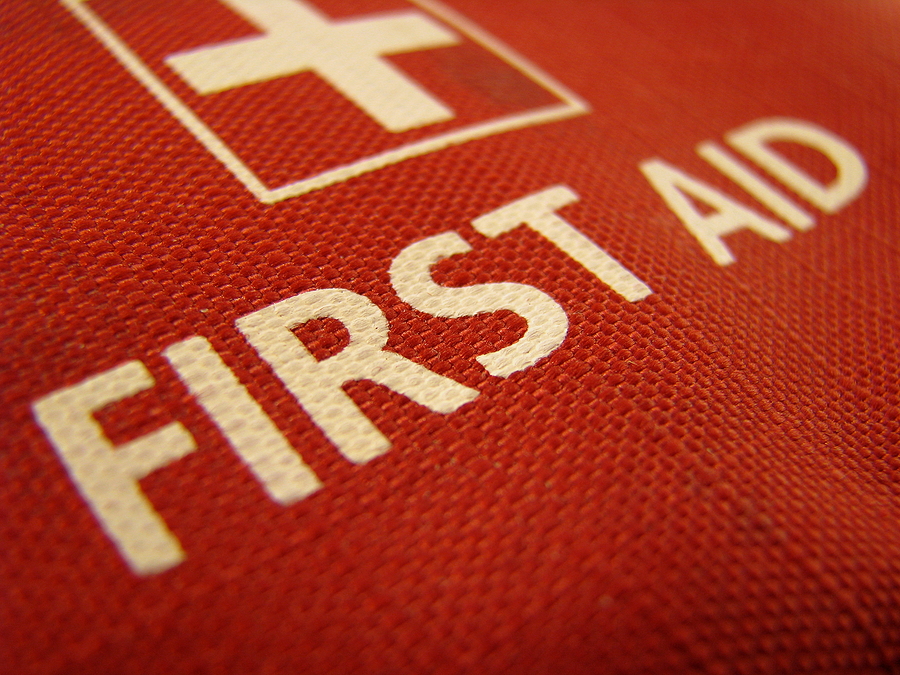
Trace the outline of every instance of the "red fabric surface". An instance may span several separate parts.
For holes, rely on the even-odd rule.
[[[13,674],[248,673],[880,673],[900,670],[900,396],[898,392],[900,204],[900,8],[879,0],[804,2],[452,1],[452,6],[588,100],[591,113],[453,146],[268,206],[255,199],[60,3],[7,0],[0,8],[3,93],[0,373],[0,473],[0,671]],[[376,302],[391,324],[388,349],[481,392],[476,400],[448,416],[435,413],[377,384],[354,382],[345,389],[393,445],[386,455],[360,466],[345,461],[233,325],[236,319],[305,290],[347,288]],[[695,144],[772,115],[808,120],[846,139],[866,159],[870,181],[861,196],[836,214],[814,213],[818,225],[780,245],[744,231],[726,238],[738,262],[719,268],[653,190],[637,165],[657,155],[761,212],[766,211],[694,154]],[[31,412],[35,400],[134,358],[147,365],[157,386],[96,414],[110,440],[122,444],[175,419],[194,435],[198,451],[143,478],[141,488],[186,551],[187,561],[158,575],[135,577],[97,523]],[[463,234],[474,251],[438,264],[433,278],[446,286],[515,280],[551,295],[569,315],[568,337],[550,357],[506,379],[489,376],[473,357],[518,340],[525,321],[509,312],[448,320],[416,311],[396,297],[387,273],[392,259],[412,242],[450,230]],[[271,501],[160,354],[165,347],[195,334],[206,337],[324,484],[323,490],[287,508]],[[231,102],[205,112],[272,187],[380,142],[354,110],[297,123],[239,102]],[[476,234],[471,219],[557,183],[581,196],[560,214],[649,285],[655,293],[638,303],[627,302],[540,236],[523,228],[491,240]],[[460,74],[496,66],[463,51],[457,58],[405,55],[397,60],[435,88],[474,118],[496,113]],[[150,62],[161,5],[97,0],[94,7]],[[304,91],[313,113],[342,103],[329,88],[301,82],[273,105],[283,111]],[[191,45],[223,40],[234,17],[210,0],[208,21]],[[406,6],[402,2],[329,2],[332,17]],[[333,324],[307,325],[307,343],[338,351]],[[508,112],[541,105],[548,95],[540,89],[495,104]]]

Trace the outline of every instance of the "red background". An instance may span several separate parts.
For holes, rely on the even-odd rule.
[[[0,514],[0,663],[8,673],[441,673],[888,672],[900,668],[900,421],[898,413],[898,122],[900,110],[900,8],[879,0],[805,2],[451,0],[454,7],[585,97],[594,110],[586,116],[496,136],[417,158],[270,207],[257,202],[60,4],[9,0],[0,6],[3,100],[0,401]],[[234,328],[234,319],[305,290],[334,287],[365,294],[384,310],[391,324],[390,349],[479,390],[480,398],[450,416],[437,415],[379,386],[356,382],[347,391],[394,444],[389,454],[360,467],[345,462]],[[693,153],[696,144],[768,115],[796,117],[826,127],[856,147],[870,166],[870,185],[855,202],[782,245],[742,232],[727,239],[739,262],[718,268],[640,175],[638,162],[658,155],[761,210]],[[177,419],[195,435],[199,451],[143,479],[141,487],[188,553],[186,563],[154,577],[133,577],[97,524],[30,412],[33,400],[133,358],[145,361],[158,383],[154,389],[97,414],[117,444]],[[553,296],[570,316],[569,337],[550,358],[505,380],[489,377],[472,357],[516,340],[524,325],[513,315],[441,320],[410,309],[391,290],[387,268],[398,251],[418,239],[449,230],[461,232],[475,250],[440,265],[434,278],[450,285],[508,280],[532,284]],[[287,509],[271,502],[159,355],[167,345],[199,333],[210,340],[326,486],[317,494]],[[570,185],[582,198],[561,214],[645,281],[655,294],[630,304],[537,236],[521,229],[491,241],[473,232],[470,219],[554,183]]]

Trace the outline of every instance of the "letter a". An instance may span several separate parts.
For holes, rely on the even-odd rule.
[[[777,242],[784,242],[792,236],[789,230],[731,199],[711,186],[696,179],[660,159],[652,159],[641,163],[640,168],[653,187],[716,263],[723,266],[733,263],[736,259],[721,238],[742,229],[749,229],[766,239]],[[716,210],[714,214],[704,215],[694,206],[688,196],[703,202]]]

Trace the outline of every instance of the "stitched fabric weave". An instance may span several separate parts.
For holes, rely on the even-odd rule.
[[[900,8],[877,0],[683,2],[450,0],[452,15],[403,0],[312,0],[330,26],[412,15],[442,30],[446,44],[373,55],[450,110],[453,118],[397,132],[387,130],[318,72],[307,69],[215,93],[199,94],[165,59],[267,33],[229,4],[215,0],[169,2],[7,0],[0,8],[3,95],[0,294],[0,476],[0,672],[18,675],[336,673],[887,673],[900,669],[900,406],[898,358],[900,339],[900,135]],[[115,450],[177,422],[186,450],[130,480],[183,553],[181,561],[140,574],[112,535],[64,450],[77,422],[56,441],[41,411],[95,427]],[[346,295],[334,295],[292,329],[300,355],[283,368],[266,355],[243,317],[328,288],[356,293],[385,318],[388,340],[350,365],[392,354],[368,376],[336,385],[386,443],[378,455],[354,462],[337,439],[345,412],[310,413],[317,388],[292,368],[321,372],[370,336],[377,322],[334,318]],[[829,213],[728,145],[728,133],[774,118],[830,133],[865,160],[866,179],[857,196]],[[408,246],[453,231],[468,249],[423,266],[435,286],[454,289],[505,283],[498,304],[527,293],[559,307],[564,340],[542,344],[510,374],[492,375],[477,358],[519,343],[533,326],[516,309],[422,311],[400,297],[390,266]],[[640,170],[655,157],[776,224],[789,238],[777,242],[746,228],[720,237],[736,261],[719,265]],[[478,218],[560,185],[575,196],[551,212],[647,287],[647,296],[631,301],[536,227],[523,222],[493,237],[476,226]],[[246,407],[232,437],[165,350],[198,336],[222,363],[210,382]],[[703,141],[714,141],[811,217],[815,226],[800,231],[696,153]],[[53,395],[131,362],[145,389],[76,415]],[[278,500],[263,468],[236,450],[242,423],[265,435],[260,462],[295,456],[286,472],[307,472],[309,495]],[[209,131],[196,132],[100,38],[78,7],[84,7]],[[811,145],[777,141],[770,148],[824,187],[841,180],[836,163]],[[276,190],[394,150],[410,155],[283,199]],[[211,149],[218,138],[261,184],[259,195]],[[529,122],[468,135],[508,116]],[[702,216],[715,209],[694,196],[691,201]]]

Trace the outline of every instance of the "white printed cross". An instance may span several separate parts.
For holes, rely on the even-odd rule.
[[[239,39],[171,55],[164,60],[199,94],[209,94],[307,71],[315,72],[389,131],[399,132],[454,118],[453,111],[381,56],[457,44],[458,37],[423,14],[412,11],[332,21],[303,0],[220,0],[262,31],[265,35]]]

